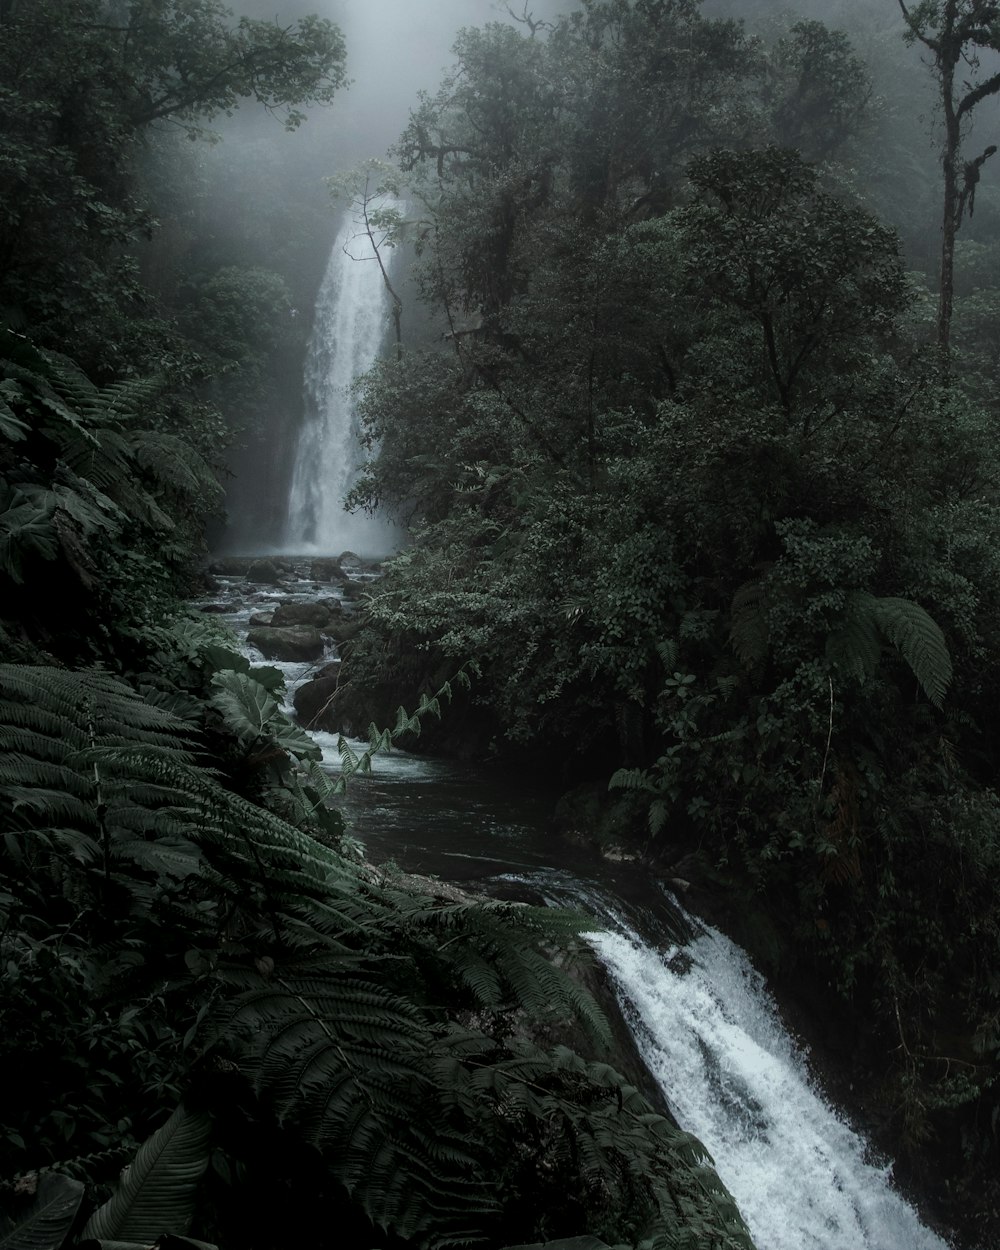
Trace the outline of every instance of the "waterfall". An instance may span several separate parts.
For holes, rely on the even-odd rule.
[[[760,1250],[946,1250],[945,1243],[921,1223],[915,1211],[891,1188],[889,1167],[874,1160],[866,1142],[826,1103],[810,1076],[805,1059],[783,1027],[763,981],[742,950],[718,932],[688,916],[696,936],[690,943],[665,950],[652,949],[620,916],[613,917],[613,928],[587,936],[611,976],[640,1051],[683,1127],[697,1136],[711,1153],[720,1176],[735,1199]]]
[[[291,484],[284,547],[291,552],[335,555],[346,549],[368,556],[386,555],[394,545],[391,527],[377,517],[345,512],[342,501],[354,482],[361,458],[351,384],[375,362],[385,341],[389,323],[390,300],[369,238],[359,230],[348,210],[335,239],[317,301],[314,324],[308,346],[304,376],[304,416]]]

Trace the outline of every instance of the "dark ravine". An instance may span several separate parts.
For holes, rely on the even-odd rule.
[[[763,908],[754,909],[694,855],[660,868],[623,862],[623,844],[614,845],[610,862],[594,844],[576,846],[548,832],[556,792],[532,795],[521,781],[516,806],[509,802],[514,775],[393,753],[377,766],[374,778],[355,778],[344,808],[350,826],[362,839],[373,861],[394,861],[386,870],[431,873],[430,881],[445,878],[472,890],[535,901],[553,883],[548,869],[553,859],[571,866],[572,880],[590,880],[587,890],[633,897],[633,918],[654,905],[660,912],[658,945],[672,945],[678,930],[677,912],[670,912],[668,929],[661,927],[664,902],[659,877],[688,888],[685,900],[698,914],[738,937],[769,972],[786,1027],[808,1047],[814,1078],[833,1104],[851,1107],[855,1122],[887,1157],[895,1146],[891,1116],[878,1102],[878,1072],[856,1066],[865,1042],[843,1019],[829,1021],[829,998],[774,958],[781,944]],[[354,594],[373,574],[360,565],[351,567],[342,581],[318,581],[301,562],[277,562],[282,581],[265,587],[238,580],[232,564],[217,587],[219,601],[201,606],[230,609],[222,614],[239,629],[251,614],[274,604],[277,619],[306,619],[317,600],[352,620]],[[659,1106],[666,1107],[663,1090],[649,1070],[648,1055],[637,1042],[635,1017],[629,1026],[618,1011],[622,988],[613,991],[607,970],[597,968],[583,975],[614,1021],[614,1064]],[[314,686],[335,694],[340,670],[328,630],[323,654],[309,665],[282,660],[296,707],[304,707],[303,694]],[[932,1204],[921,1200],[920,1177],[904,1177],[905,1186],[931,1226],[937,1222]],[[334,736],[320,731],[318,738],[332,762],[335,756]],[[581,820],[562,821],[581,842]],[[569,901],[580,905],[580,886],[571,886]],[[888,1243],[874,1240],[860,1243],[889,1250]],[[479,788],[487,795],[486,803],[470,798]],[[927,1246],[941,1245],[928,1234]],[[407,828],[399,829],[401,811]]]

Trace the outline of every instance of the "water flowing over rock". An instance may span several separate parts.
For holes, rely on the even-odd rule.
[[[737,1201],[760,1250],[946,1250],[945,1243],[892,1187],[891,1168],[823,1095],[799,1046],[786,1030],[767,987],[742,950],[721,933],[684,912],[640,865],[602,861],[588,848],[553,839],[548,820],[552,796],[534,798],[527,778],[420,757],[395,748],[378,756],[370,773],[355,773],[339,806],[374,860],[392,860],[404,870],[472,883],[493,896],[548,900],[593,914],[604,927],[587,938],[611,981],[636,1050],[678,1123],[704,1142],[724,1183]],[[322,767],[335,776],[343,766],[339,735],[352,727],[334,697],[340,690],[340,663],[290,655],[281,657],[291,708],[322,751]],[[225,585],[233,623],[243,633],[256,605],[267,589],[252,591],[235,575]],[[294,572],[283,607],[312,606],[318,591],[305,563]],[[270,628],[247,632],[248,658],[257,664],[275,635],[301,632],[320,637],[312,628]],[[367,742],[355,739],[350,746],[360,754]],[[368,718],[356,717],[355,729],[364,729]]]
[[[737,1202],[760,1250],[936,1250],[947,1250],[945,1243],[926,1227],[890,1184],[891,1167],[872,1160],[868,1144],[826,1101],[816,1087],[801,1053],[785,1030],[763,980],[739,947],[710,927],[689,917],[696,936],[688,945],[665,952],[652,947],[618,916],[608,930],[589,937],[615,983],[642,1057],[664,1091],[680,1123],[699,1138],[710,1151],[719,1174]]]
[[[342,504],[355,479],[361,459],[352,383],[374,363],[383,347],[389,326],[389,300],[370,241],[347,212],[333,245],[328,266],[317,300],[314,325],[309,344],[304,377],[304,417],[291,486],[285,542],[287,550],[328,555],[348,547],[365,555],[383,555],[394,547],[390,527],[374,516],[346,513]]]

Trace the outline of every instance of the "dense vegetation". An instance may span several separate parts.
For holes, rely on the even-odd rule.
[[[998,1237],[1000,835],[996,790],[998,437],[994,347],[996,199],[988,184],[990,138],[966,134],[972,109],[996,87],[986,59],[998,44],[992,6],[972,2],[907,9],[911,39],[937,50],[929,68],[905,61],[904,23],[895,32],[898,78],[880,80],[842,36],[808,20],[762,40],[685,2],[591,0],[547,31],[496,25],[460,35],[454,74],[415,109],[396,153],[412,202],[398,235],[415,246],[423,298],[444,345],[386,361],[367,382],[363,403],[372,458],[355,501],[392,507],[409,522],[412,544],[391,565],[348,662],[370,705],[420,687],[471,655],[483,670],[461,731],[482,750],[534,757],[568,778],[606,777],[617,816],[603,824],[665,862],[681,860],[745,911],[745,937],[770,967],[851,1025],[850,1055],[901,1154],[964,1228]],[[945,264],[934,269],[941,177],[882,91],[917,113],[941,98],[966,128],[945,135]]]
[[[355,501],[397,510],[412,542],[389,566],[348,657],[354,685],[385,725],[473,661],[480,676],[454,700],[482,750],[531,753],[568,780],[599,775],[616,837],[634,836],[649,857],[686,861],[747,912],[747,938],[780,974],[812,984],[849,1029],[892,1137],[954,1225],[999,1237],[1000,817],[995,789],[1000,595],[995,325],[1000,269],[986,142],[945,135],[943,283],[934,266],[941,182],[911,117],[940,98],[967,121],[993,79],[977,63],[998,43],[990,4],[961,0],[907,9],[910,35],[937,56],[938,80],[906,60],[902,26],[876,46],[895,71],[881,82],[845,37],[812,20],[753,31],[684,0],[583,0],[571,18],[461,32],[454,75],[415,107],[385,182],[405,191],[410,208],[378,219],[413,255],[431,349],[405,345],[368,378],[362,404],[371,459]],[[84,1238],[145,1245],[166,1231],[267,1248],[351,1237],[365,1244],[506,1245],[586,1234],[617,1244],[749,1246],[745,1229],[699,1147],[607,1065],[601,1012],[545,955],[573,940],[573,918],[421,895],[352,859],[311,740],[278,712],[276,670],[250,667],[215,629],[183,612],[219,493],[221,452],[240,424],[262,420],[302,356],[317,204],[256,195],[266,174],[204,156],[211,122],[251,100],[296,126],[344,83],[344,43],[329,22],[235,20],[217,0],[0,0],[0,802],[1,1055],[12,1080],[0,1111],[0,1245],[40,1249]],[[570,1019],[590,1034],[592,1060],[547,1041]],[[972,78],[963,96],[945,74],[956,41]],[[149,1139],[108,1206],[114,1176]]]
[[[210,215],[196,150],[211,119],[247,97],[299,124],[302,106],[328,101],[343,79],[343,46],[337,29],[313,17],[288,25],[235,19],[215,0],[2,0],[0,163],[3,179],[0,357],[0,799],[4,819],[0,855],[0,1053],[9,1075],[0,1116],[0,1244],[7,1247],[192,1245],[187,1232],[225,1244],[268,1247],[326,1244],[502,1245],[590,1233],[588,1243],[751,1245],[739,1216],[700,1147],[607,1064],[608,1027],[595,1003],[551,957],[562,946],[573,956],[578,919],[536,909],[430,895],[357,862],[344,839],[316,746],[278,711],[279,672],[248,665],[219,630],[184,613],[218,495],[217,468],[234,416],[261,409],[296,343],[287,326],[303,248],[270,249],[260,218],[236,243],[197,233]],[[558,1043],[569,1025],[589,1039],[590,1059]]]

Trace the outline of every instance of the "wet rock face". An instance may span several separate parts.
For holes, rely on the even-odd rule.
[[[354,638],[361,630],[363,623],[358,617],[353,619],[344,616],[331,621],[322,628],[322,634],[339,644]]]
[[[320,658],[324,654],[325,644],[323,638],[317,629],[304,625],[278,627],[272,626],[253,627],[247,635],[249,643],[258,648],[265,658],[283,661],[307,661]]]
[[[318,559],[311,562],[310,569],[310,576],[313,581],[320,582],[338,582],[342,583],[348,581],[348,575],[341,566],[339,560],[332,558],[327,559]]]
[[[330,623],[330,610],[320,603],[291,603],[278,606],[274,612],[270,622],[273,627],[309,626],[315,629],[321,629]]]
[[[253,561],[246,567],[245,575],[246,581],[269,585],[279,585],[283,579],[283,572],[274,561],[262,559]]]
[[[324,671],[327,675],[322,675],[302,685],[294,692],[293,703],[298,720],[306,729],[337,733],[341,731],[341,717],[333,712],[333,701],[339,685],[339,671],[331,674],[328,670],[332,668],[339,670],[339,665],[327,667]]]

